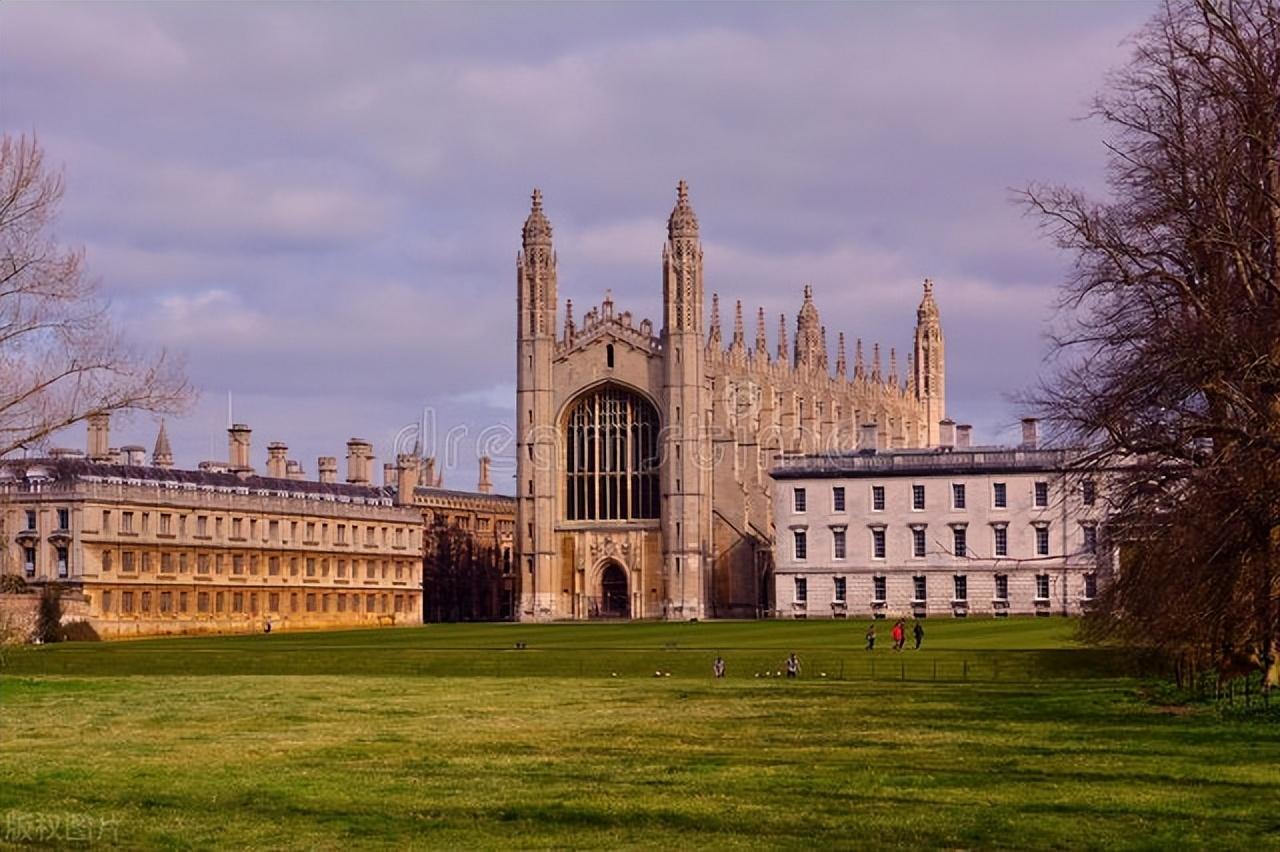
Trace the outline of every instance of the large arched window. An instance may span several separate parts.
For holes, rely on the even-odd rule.
[[[657,519],[659,510],[658,449],[658,415],[653,406],[640,395],[615,387],[607,386],[585,393],[573,403],[566,420],[566,499],[567,519],[572,521]]]

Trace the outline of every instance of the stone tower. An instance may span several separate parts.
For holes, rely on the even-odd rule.
[[[541,191],[533,190],[532,207],[522,229],[522,248],[517,258],[517,449],[517,485],[516,538],[522,561],[522,608],[537,618],[552,616],[558,579],[554,574],[555,460],[557,450],[552,373],[552,363],[556,348],[557,278],[551,224],[543,213]]]
[[[679,181],[676,202],[668,220],[668,238],[663,251],[663,308],[664,388],[669,428],[664,430],[662,484],[663,563],[675,617],[702,617],[708,590],[703,568],[710,522],[710,462],[701,451],[707,430],[702,347],[703,297],[703,256],[697,220],[689,201],[687,183]]]
[[[927,445],[936,446],[939,442],[940,422],[945,416],[945,385],[944,344],[939,312],[933,297],[933,282],[926,278],[923,285],[923,296],[917,312],[917,321],[914,338],[913,366],[914,370],[913,382],[914,392],[923,409],[923,419],[928,427]]]
[[[152,459],[152,466],[165,469],[172,468],[174,463],[172,450],[167,433],[165,423],[162,419],[153,450]]]

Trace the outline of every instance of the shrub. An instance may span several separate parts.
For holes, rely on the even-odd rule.
[[[29,587],[24,578],[17,574],[0,574],[0,594],[18,594],[27,592]]]
[[[33,637],[34,641],[41,643],[50,643],[59,641],[61,637],[61,588],[55,584],[47,584],[42,588],[38,605],[36,625]]]

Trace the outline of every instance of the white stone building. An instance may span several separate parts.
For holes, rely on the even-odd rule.
[[[1034,423],[1027,423],[1025,444],[1019,448],[945,446],[935,449],[862,451],[843,454],[781,456],[772,472],[777,548],[775,557],[774,596],[776,616],[792,618],[864,616],[900,617],[1030,614],[1078,614],[1097,593],[1098,527],[1102,513],[1098,484],[1067,473],[1071,452],[1035,448]],[[947,445],[952,424],[943,422],[943,442]],[[967,444],[967,428],[962,427],[960,445]]]

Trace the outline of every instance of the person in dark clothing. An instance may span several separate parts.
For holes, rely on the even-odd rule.
[[[793,651],[786,660],[786,674],[787,678],[792,679],[796,678],[800,670],[800,664],[795,653]]]
[[[874,648],[876,637],[875,627],[873,623],[868,628],[865,635],[866,643],[866,650],[871,652]]]
[[[924,630],[919,620],[916,620],[913,630],[914,642],[914,648],[918,650],[921,646],[924,635]]]
[[[726,666],[725,662],[721,656],[717,655],[713,663],[713,676],[718,679],[725,677]]]

